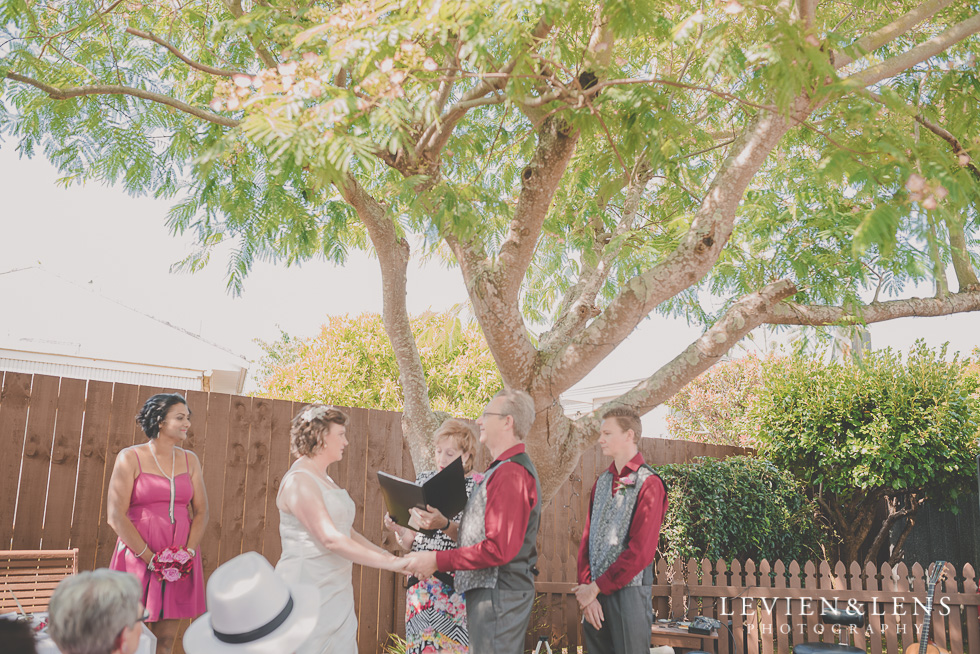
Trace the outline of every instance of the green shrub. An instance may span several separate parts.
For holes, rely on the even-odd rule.
[[[843,542],[841,556],[844,561],[874,560],[888,541],[890,531],[900,518],[911,518],[926,499],[936,508],[950,509],[960,494],[976,487],[974,459],[977,453],[977,376],[969,361],[946,361],[946,347],[934,352],[918,341],[904,363],[900,354],[888,349],[867,353],[863,362],[831,363],[799,357],[775,361],[764,370],[764,384],[751,411],[761,454],[808,486]],[[910,519],[890,558],[898,561],[902,543],[915,522]],[[884,519],[881,515],[881,507],[888,509]]]
[[[747,456],[737,456],[722,460],[699,458],[695,463],[663,465],[657,470],[668,486],[669,507],[662,533],[660,549],[670,561],[675,557],[716,560],[721,559],[784,560],[809,560],[821,557],[820,546],[828,541],[828,536],[816,519],[817,507],[809,500],[800,484],[790,473],[780,470],[768,461]]]

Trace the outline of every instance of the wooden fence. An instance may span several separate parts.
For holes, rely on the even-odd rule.
[[[0,549],[79,549],[79,569],[107,566],[117,537],[106,522],[106,491],[114,459],[121,449],[145,440],[133,418],[147,397],[166,389],[0,371],[0,535]],[[184,394],[193,413],[187,446],[201,458],[212,517],[201,548],[206,573],[243,551],[257,550],[275,564],[281,552],[274,492],[290,462],[288,442],[289,421],[303,406],[293,402],[187,390]],[[575,564],[591,483],[608,464],[596,448],[583,454],[580,465],[543,513],[539,540],[539,584],[544,591],[536,621],[578,643],[579,614],[564,591],[575,578]],[[329,470],[332,477],[349,492],[358,508],[355,527],[369,539],[394,551],[394,538],[382,529],[383,502],[375,475],[378,470],[413,479],[414,469],[401,433],[400,413],[350,408],[349,443],[344,459]],[[401,579],[388,572],[354,566],[354,581],[359,649],[364,653],[379,651],[390,633],[404,634],[404,595]],[[689,461],[698,456],[724,457],[747,450],[675,440],[643,439],[642,451],[652,465]],[[484,465],[488,458],[484,451],[477,462]]]
[[[719,654],[787,654],[792,645],[807,642],[844,642],[873,654],[895,654],[918,640],[925,614],[927,569],[916,563],[909,570],[903,562],[894,567],[837,563],[833,568],[826,562],[785,565],[781,562],[712,562],[690,560],[685,563],[658,561],[653,589],[654,607],[659,619],[682,620],[705,614],[722,622],[717,646]],[[950,654],[980,653],[980,631],[978,586],[974,568],[968,563],[959,572],[946,563],[944,578],[937,584],[930,636]],[[549,609],[550,632],[546,630],[553,648],[573,652],[582,643],[579,625],[580,616],[570,584],[538,583],[543,605]],[[820,623],[819,614],[824,606],[848,607],[849,603],[863,612],[867,619],[866,627],[836,629]]]

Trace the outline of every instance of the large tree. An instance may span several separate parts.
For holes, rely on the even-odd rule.
[[[597,435],[597,412],[574,420],[564,417],[557,396],[584,377],[654,310],[702,319],[705,334],[613,403],[653,409],[710,366],[757,325],[834,325],[980,310],[972,235],[977,219],[980,92],[976,72],[978,3],[948,0],[757,1],[379,0],[332,2],[281,0],[7,0],[0,5],[0,70],[2,131],[28,156],[42,150],[70,179],[118,182],[129,191],[173,199],[172,227],[198,231],[201,248],[184,263],[194,269],[226,238],[239,244],[229,266],[231,288],[239,289],[255,257],[294,263],[315,256],[341,261],[349,247],[371,247],[381,265],[384,324],[397,358],[404,395],[404,429],[417,465],[426,460],[435,420],[406,306],[406,270],[412,256],[440,256],[458,268],[505,385],[528,390],[538,411],[528,442],[549,498]],[[907,298],[911,282],[934,280],[935,297]]]

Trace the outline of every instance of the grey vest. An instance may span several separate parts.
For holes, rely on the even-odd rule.
[[[592,507],[589,538],[589,562],[593,580],[597,579],[605,573],[625,550],[628,544],[629,532],[633,517],[640,488],[651,477],[660,478],[649,466],[644,463],[637,472],[636,484],[625,488],[612,496],[613,476],[608,469],[598,477]],[[650,585],[652,581],[652,563],[635,576],[626,586]]]
[[[489,470],[482,481],[473,491],[464,510],[459,529],[458,538],[460,548],[478,544],[486,538],[485,525],[488,480],[505,461],[518,463],[528,471],[534,479],[538,500],[531,510],[523,543],[515,558],[501,566],[475,570],[461,570],[456,572],[454,584],[457,593],[476,588],[496,588],[508,590],[533,590],[534,584],[532,569],[537,560],[536,539],[540,520],[541,490],[535,467],[526,453],[518,453]]]

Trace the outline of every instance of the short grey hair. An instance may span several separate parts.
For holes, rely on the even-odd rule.
[[[503,398],[504,402],[500,408],[502,414],[513,418],[513,429],[515,437],[521,441],[525,440],[533,423],[535,415],[534,403],[530,395],[524,391],[508,388],[504,388],[495,395],[494,399]]]
[[[63,654],[111,654],[119,634],[127,627],[134,624],[140,617],[141,590],[137,578],[127,573],[106,569],[97,569],[76,574],[61,581],[52,596],[49,605],[49,623],[48,632]]]

